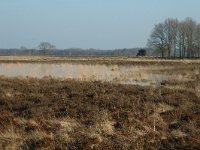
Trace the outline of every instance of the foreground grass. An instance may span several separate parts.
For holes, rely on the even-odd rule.
[[[96,82],[87,82],[71,80],[39,79],[0,78],[0,149],[22,149],[26,150],[35,149],[196,149],[200,147],[200,100],[195,93],[184,90],[180,90],[168,89],[163,87],[156,89],[148,87],[144,87],[123,85],[116,85],[108,83]]]

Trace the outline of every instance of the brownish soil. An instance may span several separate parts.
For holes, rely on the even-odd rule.
[[[67,149],[71,150],[86,149],[162,149],[198,149],[200,146],[200,99],[195,92],[184,89],[174,89],[166,88],[169,83],[165,83],[159,88],[145,87],[113,84],[105,82],[92,82],[69,80],[59,80],[48,78],[39,79],[29,78],[8,78],[0,77],[0,149],[21,149],[25,150],[46,149]],[[190,81],[193,85],[195,82]]]

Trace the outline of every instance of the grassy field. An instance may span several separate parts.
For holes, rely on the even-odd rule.
[[[95,63],[129,65],[156,65],[158,69],[153,70],[161,74],[178,75],[178,77],[167,81],[163,81],[159,87],[128,85],[99,81],[84,81],[69,79],[62,80],[51,78],[44,78],[40,79],[27,77],[23,78],[15,77],[17,78],[0,77],[0,149],[21,149],[25,150],[34,149],[198,149],[200,146],[200,69],[200,60],[168,60],[140,58],[111,58],[107,57],[89,58],[83,57],[79,58],[33,57],[0,57],[0,62],[4,63],[15,62],[51,63],[63,61],[67,62],[86,63]],[[163,68],[165,66],[172,66],[173,63],[173,67],[169,69]]]
[[[180,64],[200,64],[200,60],[198,59],[164,59],[152,57],[94,57],[58,57],[38,56],[0,56],[0,61],[1,63],[6,62],[23,62],[42,63],[57,63],[64,62],[81,63],[96,64],[94,63],[101,64],[106,64],[111,65],[109,64],[128,65],[148,65],[157,64],[161,65]]]

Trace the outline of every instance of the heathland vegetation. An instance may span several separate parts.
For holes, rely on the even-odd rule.
[[[151,72],[164,75],[175,76],[175,80],[170,80],[162,81],[160,85],[156,87],[148,86],[126,85],[110,82],[92,81],[65,79],[57,79],[49,77],[45,77],[41,79],[28,77],[20,77],[14,78],[0,77],[0,149],[44,150],[45,149],[67,149],[71,150],[80,149],[158,149],[198,149],[200,146],[200,138],[199,134],[200,124],[200,90],[199,75],[200,69],[198,60],[169,60],[155,59],[149,60],[146,58],[117,58],[107,57],[102,60],[102,57],[96,58],[83,57],[76,60],[72,58],[63,61],[74,63],[89,64],[114,64],[112,71],[115,71],[116,65],[134,67],[138,66],[142,67],[147,66]],[[5,63],[12,63],[20,62],[19,58],[24,62],[41,63],[39,58],[31,57],[18,57],[14,59],[13,57],[3,57],[0,62]],[[43,57],[45,63],[60,62],[54,59],[67,59],[63,57]],[[143,74],[138,74],[139,78]],[[33,73],[36,71],[32,68]],[[134,77],[131,74],[130,78]]]

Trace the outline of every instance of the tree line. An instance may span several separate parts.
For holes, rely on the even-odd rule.
[[[136,56],[141,48],[128,48],[109,50],[104,50],[91,48],[87,49],[75,48],[61,49],[57,49],[55,45],[54,45],[49,42],[40,42],[37,48],[30,49],[25,47],[26,46],[22,46],[18,49],[19,48],[9,49],[0,49],[0,55],[9,56],[15,55],[16,56],[52,56]],[[146,54],[148,56],[152,56],[154,50],[150,48],[145,48]]]
[[[158,54],[162,57],[170,57],[189,58],[200,57],[200,24],[191,18],[187,18],[184,20],[180,21],[177,19],[171,18],[167,18],[164,22],[156,24],[153,29],[148,40],[148,46],[155,49]]]
[[[140,48],[128,48],[109,50],[104,50],[91,48],[89,49],[73,48],[63,49],[45,48],[41,47],[37,49],[30,49],[23,47],[22,47],[18,49],[0,49],[0,55],[9,56],[14,56],[12,55],[19,56],[136,56]],[[145,48],[145,49],[147,52],[147,56],[152,56],[154,51],[153,49]]]

